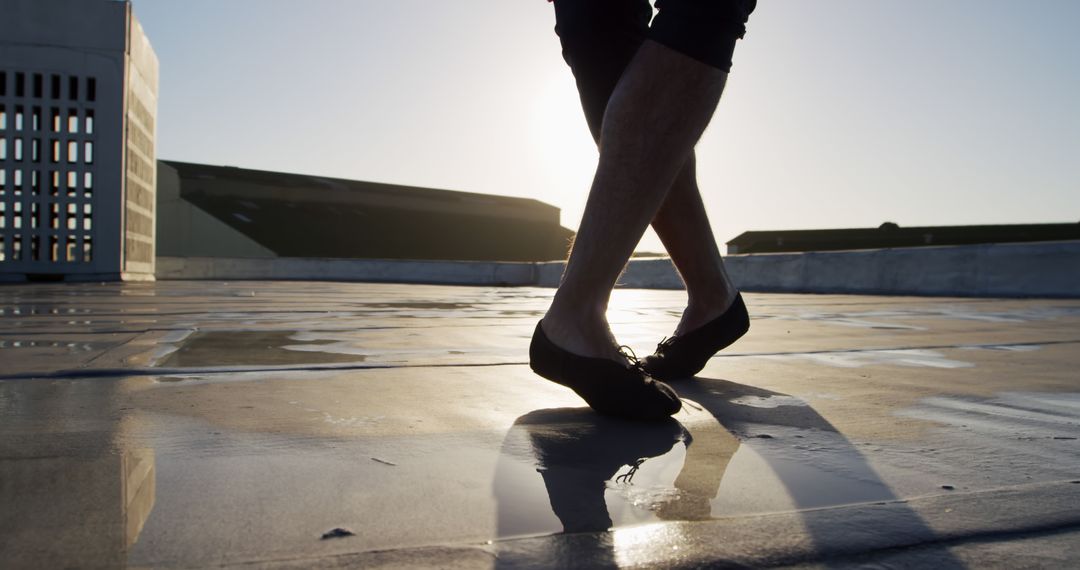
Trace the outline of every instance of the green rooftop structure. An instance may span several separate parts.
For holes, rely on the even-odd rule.
[[[314,176],[160,160],[158,168],[160,177],[158,255],[181,257],[283,257],[507,261],[544,261],[564,258],[573,232],[559,225],[559,209],[536,200]]]

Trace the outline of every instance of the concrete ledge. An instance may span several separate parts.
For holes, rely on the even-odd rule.
[[[155,282],[156,275],[152,273],[131,273],[127,272],[95,273],[45,273],[23,272],[13,272],[11,273],[0,273],[0,283],[54,282],[66,282],[70,283],[115,281],[138,282]]]
[[[1080,241],[1000,244],[781,254],[735,255],[726,257],[727,269],[735,281],[743,290],[809,293],[842,293],[1006,297],[1080,297]]]
[[[807,253],[730,255],[725,258],[729,274],[742,290],[753,292],[828,293],[1001,297],[1080,297],[1080,241],[929,247]],[[157,269],[158,279],[295,280],[333,280],[472,285],[557,286],[564,267],[564,262],[519,263],[500,262],[315,259],[307,258],[187,258],[159,257]],[[620,280],[620,286],[632,288],[681,289],[683,285],[669,258],[631,260]]]
[[[619,280],[619,286],[629,288],[666,289],[683,289],[682,281],[669,258],[651,258],[647,259],[632,259],[627,265]],[[557,287],[565,265],[563,261],[537,263],[537,280],[535,284],[542,287]]]
[[[498,262],[327,259],[329,258],[269,258],[158,257],[157,274],[158,279],[193,280],[316,280],[445,284],[522,286],[535,284],[535,269],[533,263]]]

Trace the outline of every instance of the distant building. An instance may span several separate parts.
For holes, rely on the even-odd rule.
[[[158,60],[132,11],[131,3],[111,0],[0,0],[0,279],[51,278],[78,279],[153,279],[155,254],[155,125],[158,85]]]
[[[534,261],[564,259],[573,232],[559,225],[560,210],[537,200],[216,166],[169,161],[158,161],[159,188],[157,250],[159,255],[185,257],[298,257],[463,260]]]
[[[908,247],[1075,240],[1080,239],[1080,223],[1053,224],[997,225],[911,227],[901,227],[893,223],[887,222],[876,228],[811,230],[755,231],[746,232],[727,242],[728,254],[741,254],[844,250]]]

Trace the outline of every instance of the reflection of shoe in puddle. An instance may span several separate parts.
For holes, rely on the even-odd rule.
[[[538,410],[520,418],[517,423],[528,432],[539,471],[543,478],[553,510],[562,523],[565,532],[598,531],[609,529],[611,525],[604,494],[607,485],[621,470],[620,482],[626,483],[646,460],[666,453],[685,436],[685,429],[674,419],[653,423],[633,422],[598,416],[584,409]]]

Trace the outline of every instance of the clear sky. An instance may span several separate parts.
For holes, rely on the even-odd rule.
[[[1080,222],[1080,2],[1073,0],[761,0],[735,53],[735,65],[716,115],[698,147],[700,182],[716,235],[722,243],[747,230],[872,227],[889,220],[903,225]],[[134,0],[134,7],[161,61],[158,152],[160,158],[534,198],[561,207],[563,226],[577,228],[597,155],[578,105],[571,74],[561,58],[551,5],[542,0]],[[659,241],[649,232],[638,249],[659,251]]]

